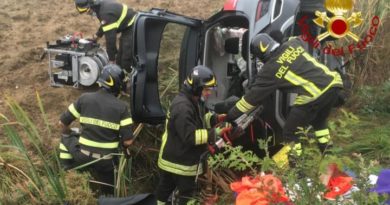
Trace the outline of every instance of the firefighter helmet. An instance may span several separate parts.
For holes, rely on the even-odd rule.
[[[268,60],[270,56],[270,55],[274,50],[280,46],[281,45],[272,38],[272,37],[265,33],[259,33],[261,34],[257,34],[252,40],[251,45],[251,51],[254,56],[259,58],[260,60],[264,62]]]
[[[216,87],[217,85],[215,75],[211,69],[205,66],[199,65],[192,69],[192,72],[189,74],[184,82],[184,87],[188,90],[194,95],[196,96],[200,96],[204,88],[209,88]]]
[[[118,65],[114,64],[107,64],[103,69],[99,78],[97,82],[98,82],[99,86],[100,86],[112,93],[116,96],[120,93],[120,91],[124,89],[126,85],[125,84],[124,79],[125,81],[125,75],[123,71]]]
[[[79,13],[85,13],[89,11],[90,11],[91,7],[99,5],[101,0],[75,0],[75,4],[76,8],[77,9]]]

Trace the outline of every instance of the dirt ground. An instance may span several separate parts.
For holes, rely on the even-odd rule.
[[[69,104],[75,100],[84,90],[70,87],[56,88],[49,86],[48,65],[47,57],[42,60],[40,59],[47,41],[53,42],[63,36],[77,32],[81,32],[86,36],[92,36],[100,24],[97,19],[86,15],[81,15],[76,11],[73,0],[17,0],[1,0],[0,3],[0,68],[1,72],[0,81],[0,113],[10,117],[10,113],[6,101],[7,98],[11,98],[19,102],[22,106],[31,116],[33,120],[40,126],[44,124],[39,120],[41,115],[36,98],[36,91],[40,95],[50,123],[53,128],[59,117]],[[223,0],[214,1],[200,0],[195,1],[183,0],[118,0],[139,11],[146,11],[153,7],[164,8],[177,13],[184,13],[188,16],[199,18],[207,18],[223,6]]]

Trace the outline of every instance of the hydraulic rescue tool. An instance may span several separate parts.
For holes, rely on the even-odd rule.
[[[221,139],[217,140],[215,144],[208,147],[210,153],[213,154],[219,149],[223,147],[227,143],[232,144],[232,142],[231,141],[239,137],[243,134],[245,129],[256,119],[258,119],[263,110],[263,106],[261,105],[250,111],[252,112],[242,114],[241,116],[234,121],[233,125],[233,129],[231,133],[232,134],[227,135],[225,132]]]

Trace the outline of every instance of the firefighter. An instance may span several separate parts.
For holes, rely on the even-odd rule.
[[[210,128],[216,123],[223,120],[224,115],[212,115],[204,112],[204,102],[211,93],[216,88],[216,79],[214,73],[208,68],[204,66],[195,66],[191,73],[186,79],[179,93],[174,99],[168,113],[166,123],[165,131],[162,137],[162,143],[158,160],[158,166],[160,169],[160,180],[156,190],[156,194],[158,201],[158,205],[165,204],[173,191],[177,189],[179,193],[179,204],[186,204],[189,199],[193,194],[196,188],[195,179],[198,174],[202,174],[204,168],[200,162],[201,155],[207,151],[208,142],[212,146],[216,141],[218,137],[230,131],[231,125],[227,123],[222,124],[216,128]]]
[[[98,40],[104,35],[105,37],[107,53],[110,61],[112,63],[116,62],[120,67],[128,72],[131,72],[132,58],[132,26],[136,17],[136,13],[133,9],[129,8],[125,4],[121,4],[113,0],[108,1],[98,0],[75,0],[76,9],[77,9],[79,13],[86,13],[97,17],[100,22],[100,26],[93,38],[94,40]],[[117,51],[117,33],[121,33],[119,45],[119,49]]]
[[[92,175],[97,180],[104,183],[114,185],[114,170],[116,161],[112,153],[118,153],[118,147],[121,146],[125,149],[132,144],[133,133],[131,127],[133,122],[125,103],[117,98],[117,97],[124,85],[124,73],[118,65],[114,64],[108,64],[103,69],[98,81],[100,88],[98,91],[81,95],[76,102],[72,103],[65,112],[61,115],[59,123],[62,128],[62,137],[60,147],[60,160],[70,161],[74,162],[65,169],[67,169],[100,159],[86,168]],[[69,125],[78,118],[82,128],[79,136],[72,134]],[[113,194],[114,189],[109,186],[102,186],[101,191],[105,194]]]
[[[251,53],[265,64],[263,66],[257,75],[253,84],[245,95],[236,104],[228,113],[226,119],[232,121],[242,114],[252,110],[277,89],[287,92],[293,92],[298,94],[288,115],[283,130],[283,134],[286,144],[283,150],[290,154],[295,153],[295,156],[301,156],[302,148],[298,132],[300,127],[306,127],[310,124],[314,129],[320,150],[324,152],[325,148],[331,144],[330,134],[327,125],[327,119],[333,107],[340,103],[340,92],[343,88],[343,83],[339,73],[331,70],[326,66],[320,63],[305,50],[306,46],[304,41],[299,37],[293,37],[281,45],[266,33],[260,33],[254,37],[251,43]],[[284,166],[285,161],[276,161],[279,166]]]

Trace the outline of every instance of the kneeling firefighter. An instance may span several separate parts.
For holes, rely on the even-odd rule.
[[[60,158],[65,165],[65,169],[69,169],[99,159],[100,160],[86,167],[86,170],[90,171],[96,180],[112,185],[114,184],[114,170],[116,163],[115,158],[112,153],[118,153],[118,146],[122,145],[125,149],[132,144],[133,133],[131,128],[133,122],[125,103],[117,98],[118,95],[125,85],[124,79],[125,77],[124,73],[118,65],[110,64],[104,67],[98,81],[100,88],[97,92],[82,94],[77,100],[68,107],[68,110],[61,115],[59,123],[62,128],[62,137],[60,147]],[[69,125],[78,118],[82,128],[79,136],[71,132]],[[101,190],[104,194],[113,194],[114,189],[109,186],[103,186]]]
[[[299,133],[299,127],[303,128],[310,125],[314,128],[320,150],[324,152],[327,147],[331,144],[330,134],[327,125],[327,120],[332,108],[343,103],[341,92],[343,88],[343,83],[339,73],[331,70],[325,65],[320,63],[305,50],[306,44],[300,37],[296,37],[292,38],[280,46],[280,44],[267,34],[261,33],[254,37],[251,43],[251,50],[252,54],[264,63],[249,91],[236,104],[228,113],[227,117],[227,121],[232,121],[244,113],[249,112],[259,105],[267,96],[271,94],[277,89],[283,90],[281,91],[299,93],[287,117],[283,130],[283,135],[286,145],[282,150],[286,153],[294,153],[298,156],[301,156],[302,150]],[[280,160],[275,156],[276,163],[281,167],[285,166],[288,162],[285,157]]]
[[[195,179],[197,175],[202,174],[205,168],[200,161],[201,155],[208,150],[208,144],[213,145],[219,137],[231,130],[231,125],[228,123],[224,123],[215,128],[210,128],[214,125],[223,120],[224,115],[211,114],[210,112],[205,113],[204,102],[217,85],[215,76],[211,69],[201,65],[195,67],[185,81],[179,93],[173,100],[167,116],[165,131],[162,137],[162,143],[158,160],[158,166],[160,169],[160,180],[156,190],[156,194],[158,201],[158,205],[162,205],[166,203],[171,193],[177,188],[179,195],[178,200],[180,205],[186,204],[188,200],[192,197],[196,189],[196,184]]]

